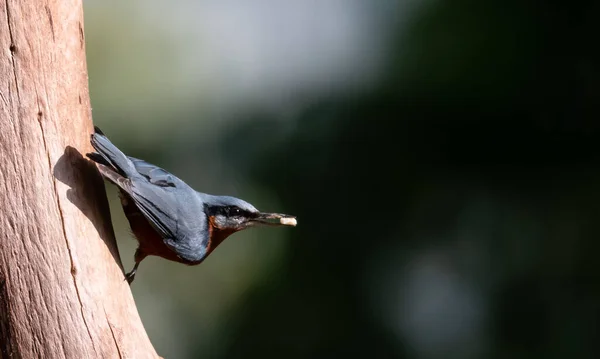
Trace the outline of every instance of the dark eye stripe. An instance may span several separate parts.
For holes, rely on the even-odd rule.
[[[234,206],[229,206],[221,209],[221,213],[226,216],[231,216],[231,217],[235,216],[239,216],[246,215],[246,212],[238,207]]]

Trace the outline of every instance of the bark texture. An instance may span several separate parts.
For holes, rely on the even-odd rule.
[[[82,4],[80,0],[0,0],[0,358],[153,358],[157,356],[146,334],[136,309],[129,286],[124,279],[114,238],[104,186],[95,166],[82,156],[91,150],[89,143],[92,126],[85,53]]]

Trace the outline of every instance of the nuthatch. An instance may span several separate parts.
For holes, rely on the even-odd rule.
[[[102,132],[99,128],[95,127],[95,133],[91,135],[91,144],[96,151],[86,155],[98,164],[101,175],[119,188],[121,203],[133,233],[139,244],[135,254],[135,266],[126,276],[129,283],[133,281],[140,262],[147,256],[152,255],[189,265],[198,265],[224,240],[233,233],[257,225],[269,225],[273,226],[296,225],[296,217],[282,214],[260,212],[252,205],[240,199],[228,196],[216,196],[198,192],[193,189],[183,181],[165,170],[142,160],[127,156],[114,145]]]

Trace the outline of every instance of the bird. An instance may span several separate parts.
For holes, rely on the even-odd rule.
[[[101,176],[118,187],[122,207],[138,246],[135,252],[133,269],[124,275],[130,286],[134,279],[140,264],[147,256],[156,256],[188,265],[198,265],[212,253],[217,246],[233,233],[255,226],[296,226],[297,221],[295,216],[283,214],[262,212],[246,201],[230,196],[212,195],[196,191],[182,180],[164,169],[140,159],[126,155],[95,125],[90,141],[95,152],[87,153],[87,157],[96,163]]]

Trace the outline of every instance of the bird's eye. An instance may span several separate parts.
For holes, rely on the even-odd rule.
[[[241,209],[237,207],[230,207],[229,210],[229,215],[232,216],[236,216],[241,214]]]

